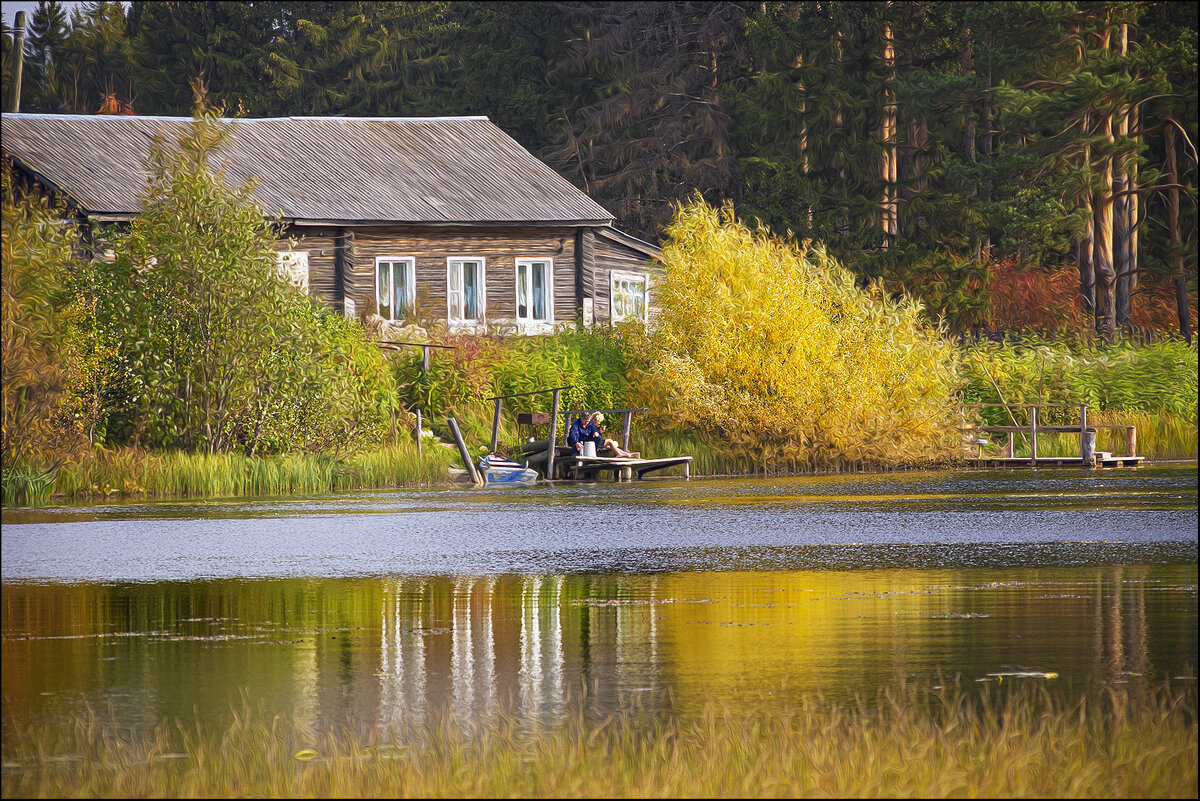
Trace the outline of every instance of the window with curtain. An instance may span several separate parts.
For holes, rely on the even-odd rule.
[[[448,318],[451,323],[483,323],[485,316],[486,302],[485,279],[485,261],[479,258],[450,258],[448,262]]]
[[[613,271],[610,274],[610,317],[613,322],[635,319],[645,322],[647,318],[648,298],[647,276]]]
[[[379,316],[387,320],[403,322],[415,307],[415,259],[411,257],[378,257],[376,261],[376,303]]]
[[[548,259],[516,259],[516,317],[518,322],[529,325],[538,324],[551,324],[553,320],[552,293],[553,269],[552,261]]]

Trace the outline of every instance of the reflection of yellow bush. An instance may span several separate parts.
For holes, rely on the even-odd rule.
[[[852,275],[829,257],[822,246],[781,240],[763,230],[753,231],[735,219],[731,205],[718,211],[699,200],[678,209],[663,251],[665,278],[655,288],[658,316],[646,343],[646,366],[636,378],[646,395],[642,404],[662,413],[661,424],[676,428],[698,427],[729,442],[732,450],[801,463],[859,462],[889,464],[939,459],[950,452],[954,436],[955,355],[951,344],[920,321],[919,306],[891,300],[877,287],[859,290]]]

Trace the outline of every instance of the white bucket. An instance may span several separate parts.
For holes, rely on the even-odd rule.
[[[582,449],[581,456],[588,457],[596,457],[596,443],[592,441],[586,441],[581,443]]]

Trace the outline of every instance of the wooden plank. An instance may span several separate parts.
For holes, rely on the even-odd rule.
[[[450,426],[461,456],[467,471],[471,478],[473,484],[479,486],[483,486],[483,481],[477,469],[471,459],[467,447],[454,417],[447,418]]]
[[[557,388],[552,391],[552,410],[550,434],[549,438],[551,446],[548,450],[546,477],[552,480],[555,478],[554,467],[555,469],[555,458],[557,438],[557,428],[559,408],[560,389]]]
[[[498,434],[500,422],[502,400],[496,397],[495,402],[493,424],[489,452],[494,453],[498,444]]]

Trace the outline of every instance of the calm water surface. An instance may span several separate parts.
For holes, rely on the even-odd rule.
[[[900,682],[932,687],[955,678],[967,687],[1001,681],[1038,681],[1070,697],[1113,689],[1142,692],[1167,682],[1194,688],[1197,653],[1197,472],[1195,463],[1133,470],[932,473],[773,479],[670,480],[486,491],[455,489],[357,493],[309,498],[77,507],[3,512],[3,725],[52,724],[91,706],[137,727],[175,718],[225,720],[244,699],[313,726],[386,726],[441,711],[468,719],[501,710],[552,720],[579,704],[597,716],[634,706],[662,714],[689,714],[708,698],[787,704],[811,693],[838,700]]]

